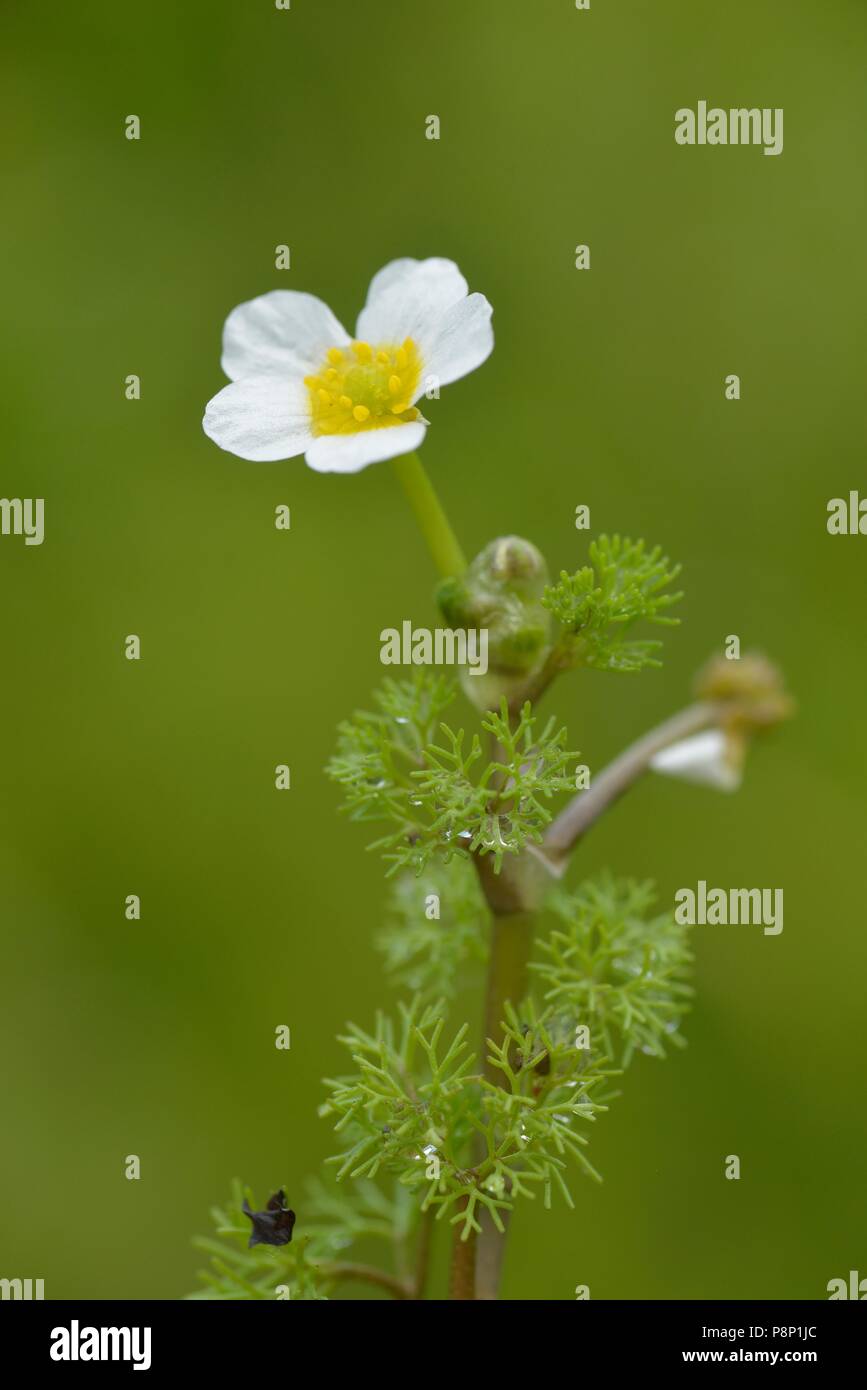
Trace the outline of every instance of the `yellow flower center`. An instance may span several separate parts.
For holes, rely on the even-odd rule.
[[[415,343],[408,337],[401,346],[386,345],[374,347],[365,342],[355,342],[345,349],[334,347],[328,350],[325,361],[317,374],[304,378],[309,391],[313,433],[317,435],[343,434],[406,423],[420,418],[420,412],[410,404],[417,390],[421,372],[421,361]]]

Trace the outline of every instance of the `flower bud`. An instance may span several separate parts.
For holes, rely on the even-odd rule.
[[[781,674],[775,666],[760,653],[747,653],[741,659],[733,660],[716,656],[699,672],[695,684],[696,693],[701,699],[732,704],[731,712],[722,721],[727,728],[751,732],[770,727],[791,716],[794,710],[794,702],[785,691]]]
[[[442,582],[436,594],[440,608],[451,628],[488,630],[488,674],[483,677],[462,677],[463,688],[475,704],[483,708],[495,707],[503,695],[509,700],[544,661],[550,642],[550,616],[540,602],[549,576],[544,558],[533,544],[514,535],[493,540],[472,562],[463,576]]]

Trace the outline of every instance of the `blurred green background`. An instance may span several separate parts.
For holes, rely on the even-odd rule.
[[[387,466],[347,478],[314,475],[301,461],[252,465],[219,451],[200,431],[203,405],[218,390],[221,323],[236,303],[280,286],[319,293],[351,328],[373,271],[397,255],[448,255],[495,305],[496,351],[486,366],[433,402],[424,458],[468,551],[515,529],[541,545],[554,569],[582,564],[588,536],[573,529],[574,506],[589,503],[594,532],[616,529],[657,541],[685,565],[684,625],[666,638],[665,670],[633,679],[589,672],[560,683],[550,703],[593,768],[686,700],[693,671],[733,633],[782,662],[800,715],[757,750],[736,798],[648,779],[588,837],[570,881],[600,867],[659,880],[661,899],[694,882],[785,888],[784,934],[727,927],[696,932],[698,1001],[687,1028],[690,1048],[664,1064],[640,1058],[591,1140],[604,1187],[576,1179],[577,1210],[522,1208],[514,1221],[504,1295],[569,1300],[580,1282],[597,1298],[824,1297],[827,1280],[867,1266],[864,1081],[865,540],[827,536],[826,501],[866,484],[863,421],[867,13],[860,1],[626,0],[576,12],[571,0],[438,0],[438,4],[297,0],[283,13],[269,0],[153,0],[148,6],[90,2],[73,7],[4,4],[3,117],[3,495],[46,498],[45,545],[0,537],[5,602],[0,867],[3,909],[0,1276],[44,1277],[47,1297],[180,1297],[202,1260],[188,1244],[237,1173],[263,1194],[284,1180],[303,1222],[302,1185],[330,1149],[318,1080],[342,1063],[334,1036],[349,1016],[364,1024],[387,995],[372,942],[385,892],[380,867],[322,774],[336,724],[380,678],[378,631],[405,618],[431,624],[433,572]],[[673,111],[708,103],[785,108],[785,152],[676,147]],[[273,766],[291,763],[292,792],[273,790]],[[142,636],[142,662],[123,659],[125,634]],[[142,922],[124,921],[126,894],[142,895]],[[292,532],[273,529],[276,504],[292,506]],[[575,244],[590,243],[592,271],[574,270]],[[124,400],[126,374],[141,374],[142,401]],[[126,1154],[142,1156],[142,1181],[124,1180]],[[741,1155],[742,1181],[723,1179],[726,1154]],[[289,1055],[272,1046],[278,1022],[293,1030]],[[724,401],[723,378],[741,375],[742,400]],[[291,246],[292,271],[274,270],[275,245]],[[141,115],[141,142],[123,138],[127,114]],[[423,138],[429,113],[443,121],[438,144]]]

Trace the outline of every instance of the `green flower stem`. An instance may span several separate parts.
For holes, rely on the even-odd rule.
[[[492,919],[482,1046],[486,1078],[495,1085],[507,1088],[505,1075],[487,1062],[487,1038],[500,1042],[507,1000],[517,1007],[526,994],[527,964],[533,940],[536,916],[549,875],[533,857],[524,854],[514,863],[504,863],[499,874],[494,873],[492,856],[476,854],[474,862]],[[493,1301],[497,1298],[508,1230],[508,1213],[501,1213],[505,1230],[499,1232],[487,1212],[481,1212],[478,1217],[481,1227],[476,1260],[476,1299]]]
[[[526,991],[527,963],[533,938],[534,916],[530,912],[493,917],[484,1024],[485,1040],[489,1038],[499,1044],[502,1039],[502,1024],[505,1018],[504,1004],[509,1000],[516,1007],[520,1004]],[[502,1072],[489,1064],[486,1057],[484,1070],[488,1080],[504,1088],[508,1084]]]
[[[450,578],[462,574],[466,568],[466,560],[428,476],[417,454],[411,453],[392,460],[392,467],[417,520],[437,569],[442,578]]]
[[[484,1037],[499,1042],[502,1035],[501,1025],[505,1014],[504,1005],[507,1000],[518,1006],[526,991],[527,963],[533,939],[535,916],[532,912],[516,912],[493,917],[485,1012]],[[476,1298],[485,1301],[497,1300],[509,1222],[509,1212],[500,1215],[506,1231],[498,1231],[486,1212],[479,1216],[482,1232],[479,1238],[476,1262]],[[502,1072],[488,1064],[485,1045],[485,1073],[488,1081],[505,1088],[508,1084]]]
[[[429,1209],[421,1215],[416,1256],[416,1266],[413,1295],[415,1300],[424,1300],[426,1296],[429,1271],[434,1215],[433,1209]]]
[[[472,1230],[465,1240],[461,1236],[462,1225],[456,1224],[454,1232],[451,1268],[450,1273],[449,1296],[451,1300],[474,1300],[476,1296],[475,1287],[476,1261],[476,1232]],[[458,1207],[459,1212],[464,1210],[468,1201],[464,1198]]]

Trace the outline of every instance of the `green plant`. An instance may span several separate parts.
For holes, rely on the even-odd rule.
[[[204,1242],[212,1257],[205,1296],[322,1298],[343,1280],[365,1280],[402,1299],[424,1297],[433,1222],[453,1227],[450,1294],[459,1299],[496,1298],[509,1216],[519,1201],[571,1199],[570,1168],[599,1179],[587,1153],[590,1129],[614,1095],[611,1084],[640,1052],[661,1058],[678,1033],[690,996],[686,931],[669,912],[653,914],[651,886],[603,878],[566,895],[559,884],[586,830],[650,767],[731,787],[737,782],[749,739],[789,713],[775,668],[757,656],[712,663],[700,677],[697,701],[630,747],[592,779],[554,717],[539,716],[538,706],[556,677],[580,669],[633,674],[659,666],[660,641],[634,631],[673,626],[680,567],[642,541],[602,535],[590,543],[588,563],[550,585],[545,558],[531,542],[512,535],[493,539],[469,564],[416,452],[429,425],[416,403],[483,364],[493,349],[492,308],[449,260],[400,258],[373,276],[353,340],[322,301],[283,290],[237,306],[224,326],[223,367],[232,380],[207,406],[203,428],[223,448],[252,461],[304,456],[316,471],[354,472],[387,459],[415,517],[440,577],[435,599],[453,640],[475,634],[483,657],[455,681],[419,668],[431,659],[412,651],[413,675],[385,681],[366,710],[341,723],[328,773],[341,789],[348,817],[381,827],[371,845],[386,861],[391,897],[378,939],[391,981],[408,996],[366,1030],[351,1024],[342,1039],[351,1059],[345,1075],[329,1080],[322,1113],[335,1127],[334,1188],[318,1184],[304,1204],[297,1238],[280,1188],[261,1212],[238,1185],[228,1208],[214,1212],[221,1243]],[[485,961],[487,972],[483,1028],[446,1024],[466,968]],[[345,1249],[377,1236],[392,1248],[389,1268],[345,1260]],[[450,718],[460,687],[470,703],[473,727]],[[560,924],[536,940],[549,909]]]
[[[589,564],[549,585],[540,552],[516,536],[497,539],[467,568],[438,503],[425,511],[431,491],[417,460],[403,458],[398,470],[435,555],[446,568],[436,597],[448,622],[483,625],[492,642],[485,680],[462,679],[476,728],[445,721],[459,694],[459,682],[423,669],[382,684],[371,707],[342,723],[328,773],[341,789],[347,816],[383,827],[371,845],[386,861],[390,898],[377,939],[390,980],[404,995],[368,1029],[349,1024],[341,1040],[349,1056],[346,1074],[328,1080],[321,1113],[335,1129],[331,1177],[310,1187],[292,1243],[246,1247],[251,1230],[238,1183],[227,1208],[214,1210],[218,1238],[197,1242],[212,1259],[200,1298],[325,1298],[346,1281],[365,1281],[400,1299],[424,1298],[433,1227],[452,1227],[450,1295],[464,1299],[496,1297],[510,1213],[522,1201],[571,1202],[572,1173],[600,1180],[588,1152],[590,1135],[637,1053],[663,1058],[669,1045],[682,1046],[681,1023],[690,1003],[688,930],[667,911],[655,912],[653,885],[602,877],[568,892],[560,885],[576,846],[591,825],[662,753],[712,729],[742,752],[748,738],[784,717],[789,707],[775,670],[760,657],[712,664],[700,677],[697,701],[634,744],[592,779],[553,717],[542,718],[536,708],[556,676],[581,668],[630,673],[659,665],[659,642],[631,635],[639,622],[671,626],[678,567],[639,541],[601,536],[590,545]],[[487,963],[485,1019],[481,1032],[446,1020],[466,970]],[[347,1250],[374,1240],[386,1247],[382,1266],[348,1260]]]

